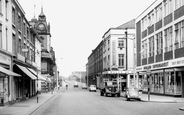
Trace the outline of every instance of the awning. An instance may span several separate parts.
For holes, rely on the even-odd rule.
[[[38,76],[38,80],[41,80],[46,81],[46,77],[45,79],[42,75],[38,74],[37,73],[36,71],[30,68],[27,69],[30,70],[34,75]]]
[[[18,74],[11,71],[0,66],[0,72],[1,72],[7,75],[12,76],[22,76]]]
[[[32,79],[35,80],[38,78],[30,72],[27,68],[20,65],[16,64],[22,71]]]

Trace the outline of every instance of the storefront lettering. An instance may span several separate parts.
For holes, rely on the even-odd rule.
[[[175,65],[184,64],[184,60],[180,60],[172,62],[172,65]]]
[[[152,65],[154,69],[155,68],[166,67],[168,66],[168,62],[163,62],[165,63],[156,64]]]
[[[147,66],[142,67],[145,69],[143,70],[146,70],[151,69],[151,65]]]

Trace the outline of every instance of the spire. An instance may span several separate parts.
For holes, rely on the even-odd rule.
[[[41,7],[41,12],[39,16],[45,16],[43,12],[43,7]]]

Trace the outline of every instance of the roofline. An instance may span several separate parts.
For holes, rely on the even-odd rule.
[[[138,17],[134,19],[137,19],[138,18],[151,7],[157,0],[156,0],[152,3],[150,3],[152,4],[148,6],[141,14],[137,16]]]

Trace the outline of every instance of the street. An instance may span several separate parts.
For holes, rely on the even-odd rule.
[[[51,99],[31,115],[149,115],[184,115],[183,111],[178,110],[179,107],[183,106],[183,103],[163,103],[145,102],[133,100],[132,101],[128,101],[123,97],[110,97],[100,96],[100,95],[99,91],[95,92],[89,92],[88,89],[83,89],[79,86],[78,88],[74,88],[72,82],[68,82],[69,87],[67,91],[65,88],[62,89],[60,93],[59,93]]]

